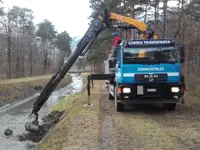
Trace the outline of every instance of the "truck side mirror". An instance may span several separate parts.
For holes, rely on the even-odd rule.
[[[120,68],[120,65],[118,61],[116,64],[116,68]]]
[[[185,54],[184,51],[184,46],[182,45],[181,44],[179,48],[180,58],[180,62],[183,63],[184,63]]]
[[[184,45],[180,44],[181,45],[177,45],[178,50],[180,58],[180,63],[184,63],[185,54],[184,51]]]

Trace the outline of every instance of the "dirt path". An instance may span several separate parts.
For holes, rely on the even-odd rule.
[[[100,141],[102,149],[111,150],[135,150],[133,149],[142,150],[147,150],[169,149],[178,150],[199,149],[200,145],[200,107],[191,105],[179,105],[175,112],[165,112],[161,106],[157,106],[151,105],[134,107],[128,106],[125,112],[117,113],[114,108],[114,101],[109,101],[108,98],[107,92],[103,84],[101,87],[100,118],[101,125],[100,128]]]
[[[83,105],[87,103],[87,91],[83,92],[73,103],[68,115],[58,125],[50,137],[46,138],[40,147],[41,150],[45,149],[58,150],[91,150],[154,150],[196,150],[200,148],[200,103],[199,99],[194,97],[186,97],[186,105],[179,105],[175,112],[165,112],[161,106],[150,105],[134,107],[127,105],[124,112],[116,112],[114,106],[114,101],[108,99],[108,94],[103,81],[95,81],[94,85],[95,85],[94,89],[91,89],[91,99],[92,107],[84,107]]]
[[[101,124],[100,129],[101,149],[104,150],[116,150],[116,139],[114,133],[114,124],[113,116],[116,114],[113,114],[114,110],[113,110],[114,108],[111,101],[108,101],[107,92],[103,89],[104,87],[103,83],[100,87],[101,87],[101,92],[100,90],[101,95],[100,106],[100,120]]]

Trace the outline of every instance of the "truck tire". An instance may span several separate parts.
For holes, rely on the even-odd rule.
[[[167,104],[163,104],[165,110],[174,111],[176,107],[176,103],[165,103]]]
[[[109,92],[109,100],[114,100],[114,98]]]
[[[123,104],[119,102],[117,102],[117,87],[115,87],[115,91],[114,95],[116,96],[114,96],[115,102],[115,108],[117,112],[122,112],[124,109],[124,104]]]

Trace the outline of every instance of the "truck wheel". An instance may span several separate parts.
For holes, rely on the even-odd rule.
[[[165,110],[174,111],[176,107],[176,103],[168,103],[170,104],[166,103],[168,104],[163,104]]]
[[[109,92],[109,100],[114,100],[114,98]]]
[[[115,97],[114,95],[115,103],[115,108],[117,112],[120,112],[124,110],[124,104],[123,104],[119,102],[117,102],[117,87],[115,87]]]

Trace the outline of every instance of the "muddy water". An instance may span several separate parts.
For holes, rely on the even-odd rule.
[[[18,141],[18,135],[24,133],[26,133],[24,126],[26,122],[32,121],[28,119],[28,115],[29,115],[32,109],[32,105],[38,94],[34,96],[19,102],[6,105],[2,107],[0,107],[0,150],[29,150],[33,148],[35,144],[36,143],[34,143],[30,141],[26,141],[22,142]],[[61,99],[65,96],[78,92],[82,89],[83,84],[81,78],[74,75],[72,75],[73,81],[70,85],[67,86],[52,93],[47,102],[44,104],[39,113],[40,118],[41,118],[48,113],[51,107],[53,106]],[[6,129],[9,128],[13,130],[13,135],[10,137],[6,137],[4,134],[5,129]]]

